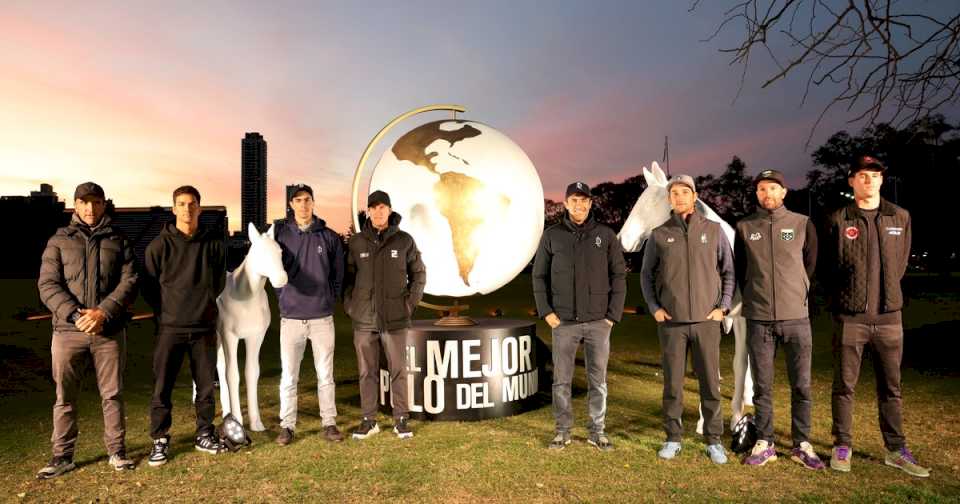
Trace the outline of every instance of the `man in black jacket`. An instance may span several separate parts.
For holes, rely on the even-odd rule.
[[[552,330],[553,378],[552,394],[556,433],[548,447],[552,449],[562,449],[570,443],[570,431],[573,425],[571,390],[577,347],[583,342],[588,384],[589,443],[604,451],[613,447],[604,431],[607,398],[606,371],[609,355],[609,340],[612,326],[621,319],[626,292],[625,267],[622,247],[612,229],[596,222],[590,214],[593,199],[589,188],[584,182],[574,182],[567,187],[564,203],[568,213],[563,220],[544,231],[535,259],[533,271],[533,289],[539,315],[548,323]]]
[[[885,169],[882,163],[872,156],[862,156],[851,164],[848,181],[853,190],[855,202],[837,211],[830,217],[825,252],[826,276],[836,322],[833,339],[834,355],[834,371],[832,402],[834,444],[830,464],[832,469],[846,473],[851,470],[853,397],[859,374],[864,346],[871,346],[876,378],[880,427],[886,449],[885,464],[919,477],[929,477],[929,469],[920,466],[907,447],[902,424],[901,382],[900,368],[903,346],[902,310],[903,296],[900,283],[908,264],[911,241],[910,215],[907,211],[881,198],[879,193]]]
[[[398,228],[400,215],[392,212],[389,194],[378,190],[369,195],[366,221],[361,232],[352,236],[348,244],[347,269],[344,281],[344,309],[353,321],[354,343],[357,353],[362,415],[361,425],[352,434],[354,439],[364,439],[380,431],[376,418],[379,384],[381,343],[386,354],[390,377],[390,395],[393,408],[394,432],[401,440],[414,436],[408,425],[407,385],[404,364],[406,329],[410,327],[413,311],[421,299],[426,282],[426,271],[413,237]]]
[[[701,408],[704,419],[703,433],[707,444],[707,453],[713,463],[722,464],[727,462],[725,451],[720,443],[723,426],[720,410],[719,365],[720,321],[729,312],[735,287],[735,274],[731,247],[720,225],[707,219],[696,211],[697,194],[693,178],[688,175],[677,175],[667,185],[672,212],[668,221],[653,230],[645,245],[641,276],[641,285],[646,302],[657,323],[664,377],[663,402],[664,423],[667,439],[657,456],[664,459],[673,459],[681,449],[683,400],[683,384],[685,375],[687,348],[692,350],[694,367],[699,380]]]
[[[92,360],[101,397],[104,422],[104,440],[109,456],[109,463],[116,471],[134,469],[134,463],[125,454],[125,417],[123,395],[123,377],[126,353],[126,310],[135,298],[137,275],[132,246],[123,234],[111,225],[111,217],[105,214],[106,202],[103,189],[92,181],[77,186],[74,194],[75,210],[69,226],[59,229],[49,240],[43,254],[38,284],[41,299],[53,315],[53,334],[51,344],[52,371],[57,398],[53,408],[53,456],[51,462],[37,473],[37,478],[46,479],[56,477],[75,468],[73,457],[78,433],[76,405],[88,357]]]
[[[173,192],[173,212],[176,218],[175,224],[168,224],[146,249],[145,258],[146,281],[143,292],[154,310],[158,325],[153,358],[154,390],[151,405],[151,433],[153,448],[148,460],[150,466],[166,464],[169,450],[173,388],[185,355],[189,354],[191,372],[196,388],[195,404],[197,419],[195,450],[216,455],[222,449],[213,425],[215,411],[214,384],[216,369],[216,328],[218,313],[216,300],[223,288],[225,279],[225,250],[222,236],[199,226],[200,194],[193,186],[181,186]]]

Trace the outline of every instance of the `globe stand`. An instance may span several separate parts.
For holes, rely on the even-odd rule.
[[[419,304],[428,309],[438,312],[441,318],[433,324],[437,326],[456,327],[474,326],[479,323],[469,317],[460,315],[460,312],[468,310],[470,305],[460,305],[457,299],[454,299],[454,304],[450,306],[437,305],[421,301]]]

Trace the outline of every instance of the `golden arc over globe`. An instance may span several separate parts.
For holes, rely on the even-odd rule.
[[[499,131],[483,123],[457,119],[431,121],[406,131],[383,154],[374,169],[369,190],[383,190],[390,194],[393,210],[401,215],[400,227],[414,237],[427,268],[426,292],[432,295],[461,297],[492,292],[512,280],[529,262],[535,253],[543,229],[544,203],[541,181],[530,159],[516,143]],[[425,107],[417,110],[439,110]]]

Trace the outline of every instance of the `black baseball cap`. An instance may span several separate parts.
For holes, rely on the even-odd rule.
[[[93,182],[84,182],[77,186],[74,193],[74,199],[82,199],[89,196],[99,197],[101,199],[106,199],[104,191],[101,186]]]
[[[290,196],[291,200],[296,197],[299,193],[304,192],[308,193],[313,199],[314,195],[312,188],[309,185],[300,183],[295,185],[295,188],[293,192]]]
[[[592,198],[591,188],[585,183],[581,181],[577,181],[568,185],[565,195],[565,199],[569,197],[574,194],[580,194]]]
[[[389,195],[385,192],[381,190],[376,190],[368,196],[368,200],[367,207],[370,208],[374,207],[380,204],[383,204],[387,206],[392,208],[392,207]]]
[[[784,177],[782,173],[776,170],[764,170],[757,174],[754,180],[754,184],[755,188],[761,181],[772,181],[778,183],[782,187],[786,188]]]
[[[882,173],[886,171],[886,167],[875,157],[868,155],[862,155],[855,159],[853,163],[851,163],[850,168],[848,172],[848,176],[852,176],[861,170],[876,171]]]

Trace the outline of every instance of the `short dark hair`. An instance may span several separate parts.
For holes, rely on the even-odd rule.
[[[172,198],[174,205],[178,196],[184,194],[189,194],[193,196],[198,204],[201,202],[201,197],[199,191],[194,187],[189,185],[181,186],[174,190]]]

